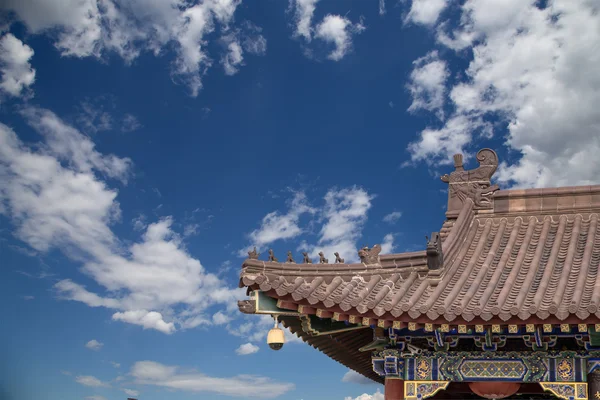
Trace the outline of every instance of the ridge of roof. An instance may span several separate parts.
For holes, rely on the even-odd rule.
[[[551,188],[520,189],[500,190],[494,193],[493,214],[501,215],[527,213],[538,213],[542,214],[600,210],[600,185],[588,185],[586,186],[578,186]]]

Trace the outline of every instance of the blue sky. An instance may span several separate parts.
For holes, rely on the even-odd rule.
[[[237,286],[239,267],[249,246],[273,250],[282,259],[290,249],[298,259],[301,251],[339,253],[348,261],[356,261],[358,247],[381,243],[387,253],[423,249],[426,235],[442,226],[447,189],[438,176],[451,170],[451,155],[462,151],[472,167],[474,153],[481,147],[495,148],[503,162],[495,178],[502,187],[543,187],[598,183],[600,140],[600,72],[600,23],[597,3],[591,0],[484,0],[278,1],[7,0],[0,5],[0,291],[4,324],[0,334],[0,398],[88,399],[214,399],[247,398],[383,400],[379,388],[290,336],[282,352],[271,352],[264,342],[272,320],[239,314],[236,301],[246,296]]]

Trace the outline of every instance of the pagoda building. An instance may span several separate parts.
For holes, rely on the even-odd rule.
[[[517,190],[501,190],[490,181],[499,164],[495,151],[484,149],[477,153],[478,168],[464,170],[461,154],[454,157],[455,170],[441,179],[449,185],[446,219],[424,244],[424,250],[397,254],[380,254],[381,247],[363,248],[358,252],[361,262],[348,264],[336,254],[334,263],[323,256],[313,262],[305,252],[302,262],[295,262],[290,252],[285,262],[279,262],[271,250],[265,262],[253,250],[242,266],[240,286],[247,287],[250,299],[239,302],[240,311],[251,314],[269,314],[308,344],[349,368],[385,386],[385,400],[459,399],[478,398],[600,399],[600,186],[588,186]],[[276,327],[270,332],[269,341],[275,350],[283,345],[281,331]]]

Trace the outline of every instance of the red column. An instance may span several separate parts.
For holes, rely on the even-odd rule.
[[[404,380],[389,378],[385,378],[385,387],[384,396],[385,400],[404,400]]]

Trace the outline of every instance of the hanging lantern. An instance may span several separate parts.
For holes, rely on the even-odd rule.
[[[470,382],[468,383],[471,390],[477,395],[487,399],[502,399],[517,393],[519,389],[521,384],[518,382],[505,382],[486,381],[482,382]]]

